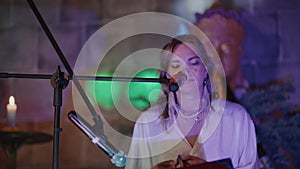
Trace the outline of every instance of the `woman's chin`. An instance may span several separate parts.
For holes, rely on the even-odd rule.
[[[195,90],[198,89],[193,86],[195,85],[191,86],[192,85],[188,86],[182,86],[184,87],[180,88],[180,92],[182,96],[187,97],[185,96],[195,97],[199,97],[199,91]]]

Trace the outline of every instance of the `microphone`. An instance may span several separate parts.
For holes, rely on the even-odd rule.
[[[75,111],[72,111],[68,113],[68,118],[83,132],[90,138],[92,142],[104,151],[110,158],[112,163],[116,165],[114,166],[120,167],[124,167],[126,164],[127,158],[125,157],[125,153],[121,150],[117,150],[111,143],[107,141],[106,137],[103,135],[98,136],[91,130],[92,126],[91,126],[83,119],[79,116],[77,114]]]
[[[187,74],[183,71],[181,71],[179,72],[173,76],[168,80],[169,91],[174,92],[178,91],[179,87],[183,85],[184,83],[188,78]]]

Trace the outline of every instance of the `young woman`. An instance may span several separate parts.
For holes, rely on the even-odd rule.
[[[163,49],[161,57],[161,66],[162,70],[159,75],[163,78],[168,78],[180,76],[185,76],[183,81],[178,91],[170,92],[168,86],[164,85],[161,98],[156,105],[143,112],[135,124],[133,136],[127,162],[126,169],[168,169],[201,164],[202,163],[224,159],[230,159],[234,168],[258,168],[257,163],[256,138],[254,126],[252,121],[245,109],[240,105],[217,98],[211,96],[213,92],[209,77],[209,72],[211,68],[209,58],[202,43],[195,37],[191,35],[181,35],[171,40]]]

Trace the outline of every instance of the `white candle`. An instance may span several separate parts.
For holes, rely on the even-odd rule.
[[[9,104],[7,104],[7,115],[10,126],[13,127],[15,126],[15,120],[16,116],[17,106],[15,103],[15,100],[13,96],[10,96],[9,100]]]

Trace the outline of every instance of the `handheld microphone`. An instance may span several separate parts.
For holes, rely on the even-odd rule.
[[[188,77],[186,73],[182,71],[179,72],[173,76],[168,80],[169,91],[174,92],[176,92],[179,88],[179,87],[183,85],[184,83],[188,78]]]
[[[83,132],[90,138],[92,142],[104,151],[110,158],[112,163],[116,165],[114,166],[120,167],[124,167],[126,164],[127,158],[125,157],[125,153],[121,150],[117,150],[111,143],[107,141],[105,136],[103,135],[98,136],[91,130],[92,126],[91,126],[79,116],[77,114],[75,111],[72,111],[68,113],[68,118]]]

